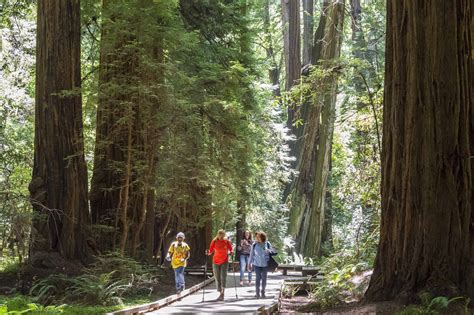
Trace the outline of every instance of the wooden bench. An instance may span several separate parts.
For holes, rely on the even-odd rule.
[[[192,266],[190,267],[186,267],[185,270],[185,274],[188,275],[200,275],[204,276],[205,268],[205,266]],[[213,276],[212,267],[213,266],[208,266],[207,269],[207,275],[209,276]]]
[[[302,276],[306,276],[311,275],[309,276],[318,275],[320,271],[320,268],[316,266],[303,266],[301,270],[302,272]]]
[[[323,276],[318,275],[318,276],[295,277],[292,277],[284,280],[283,285],[283,286],[287,286],[294,287],[299,291],[309,291],[313,289],[317,284],[323,280]]]
[[[204,264],[200,266],[190,266],[185,268],[185,274],[188,275],[204,275],[205,268]],[[235,273],[240,271],[238,262],[229,262],[229,267],[228,271],[229,271],[233,272],[235,269]],[[213,274],[212,265],[208,265],[207,268],[207,275],[209,276],[213,276]]]
[[[302,276],[315,275],[320,274],[320,268],[316,266],[293,265],[286,264],[282,264],[278,266],[278,269],[281,270],[283,275],[287,275],[289,270],[290,271],[294,271],[301,272]]]
[[[284,264],[280,264],[277,269],[282,271],[283,276],[284,275],[287,275],[288,270],[293,271],[301,271],[302,265],[294,265]]]

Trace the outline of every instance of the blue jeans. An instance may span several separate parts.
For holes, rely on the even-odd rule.
[[[241,254],[240,257],[240,281],[243,281],[244,279],[245,273],[247,269],[249,262],[249,255],[243,254]],[[248,281],[251,282],[252,278],[252,271],[248,272]]]
[[[185,289],[185,285],[184,274],[185,267],[179,267],[174,269],[175,277],[176,289],[177,291],[181,291]]]
[[[261,293],[262,295],[265,294],[265,291],[267,279],[267,273],[268,267],[264,267],[254,266],[256,275],[256,294],[259,295],[260,295],[260,281],[261,283]]]

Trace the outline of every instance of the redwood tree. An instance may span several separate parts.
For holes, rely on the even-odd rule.
[[[301,68],[301,41],[300,18],[300,0],[282,0],[282,14],[284,47],[285,73],[285,88],[288,92],[300,78]],[[299,153],[298,146],[303,141],[299,139],[302,134],[302,128],[295,125],[296,110],[296,106],[301,104],[290,104],[288,111],[287,125],[290,130],[292,130],[297,139],[289,144],[292,156],[298,157]],[[286,197],[287,192],[283,193]]]
[[[145,250],[143,257],[150,260],[152,256],[154,227],[154,188],[156,174],[157,156],[160,137],[160,111],[166,101],[166,93],[163,87],[163,46],[159,31],[158,18],[154,19],[155,5],[151,0],[138,0],[129,2],[131,10],[125,12],[122,4],[109,0],[103,2],[103,19],[100,54],[99,87],[99,103],[97,113],[96,143],[90,196],[92,221],[95,225],[102,227],[102,232],[100,241],[102,250],[119,250],[122,255],[127,253],[138,257],[137,249]]]
[[[53,1],[38,1],[37,10],[37,45],[35,123],[35,147],[32,180],[29,187],[35,215],[33,221],[33,252],[47,250],[57,251],[66,258],[80,258],[86,255],[85,229],[89,222],[87,195],[87,175],[84,152],[81,96],[80,45],[80,0]]]
[[[467,293],[472,285],[472,252],[470,248],[473,240],[472,209],[472,176],[471,172],[473,111],[473,88],[471,46],[469,24],[473,15],[472,2],[468,0],[450,1],[437,0],[404,2],[387,1],[387,25],[385,93],[382,160],[382,209],[380,242],[373,275],[366,296],[368,300],[380,300],[398,298],[410,298],[421,292],[428,292],[437,295],[459,295]]]
[[[304,139],[298,161],[297,169],[299,174],[292,184],[289,198],[290,216],[289,232],[297,242],[296,248],[298,252],[310,257],[319,255],[325,217],[325,207],[328,176],[329,172],[332,137],[335,118],[335,107],[337,91],[337,71],[334,62],[340,55],[345,2],[338,0],[328,0],[323,3],[321,18],[315,33],[312,59],[319,69],[324,69],[327,75],[320,76],[316,75],[310,77],[309,82],[316,96],[312,98],[315,102],[308,107],[304,129]]]

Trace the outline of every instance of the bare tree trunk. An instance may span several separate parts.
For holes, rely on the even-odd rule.
[[[122,223],[122,231],[120,243],[120,253],[122,256],[125,254],[125,250],[128,238],[128,232],[130,227],[128,210],[129,206],[131,177],[132,167],[131,165],[132,161],[132,123],[129,123],[128,130],[127,135],[128,133],[127,140],[128,144],[127,149],[127,157],[125,169],[124,188],[122,191],[123,192],[122,203],[122,207],[120,216],[120,220]]]
[[[281,4],[282,8],[282,14],[284,45],[285,71],[285,88],[288,92],[294,84],[299,80],[301,71],[301,52],[300,43],[301,39],[300,26],[300,0],[282,0]],[[295,105],[293,105],[288,107],[288,113],[287,124],[288,128],[294,132],[298,128],[293,127],[295,115]],[[295,143],[290,143],[291,155],[296,156],[295,147]]]
[[[308,109],[308,118],[304,135],[305,140],[299,160],[298,167],[299,174],[292,186],[290,199],[290,217],[289,232],[297,241],[297,251],[308,256],[316,256],[320,254],[320,246],[325,214],[324,212],[327,182],[329,170],[330,152],[335,116],[335,105],[337,89],[337,71],[330,61],[339,58],[342,38],[342,29],[344,14],[344,2],[333,0],[330,4],[327,0],[324,4],[320,22],[315,35],[315,45],[314,56],[320,56],[319,65],[333,72],[326,77],[322,78],[320,82],[314,82],[321,90],[317,102]]]
[[[332,227],[333,220],[332,201],[332,194],[330,189],[326,189],[325,200],[325,206],[323,227],[321,240],[321,244],[326,246],[326,250],[327,249],[331,250],[333,248]],[[328,182],[331,178],[332,172],[332,147],[333,139],[331,139],[331,143],[329,155],[328,178]],[[322,256],[327,253],[321,252]]]
[[[314,6],[314,0],[303,0],[303,26],[304,24],[303,33],[303,65],[307,65],[311,63],[311,58],[313,47],[313,30],[314,24],[313,20]]]
[[[286,70],[285,81],[286,90],[290,90],[291,88],[300,77],[301,67],[300,29],[300,0],[282,0],[282,10],[284,34],[284,46],[285,66]],[[290,115],[288,120],[291,124]]]
[[[472,165],[473,121],[472,109],[474,105],[471,49],[469,23],[473,16],[472,2],[467,0],[453,1],[387,2],[387,34],[382,166],[382,210],[380,242],[373,275],[366,296],[367,300],[382,300],[398,298],[410,300],[422,291],[435,295],[456,296],[471,293],[472,299],[473,274],[469,267],[473,262],[471,248],[473,241],[472,209],[473,203]]]
[[[29,186],[35,216],[33,220],[33,237],[32,252],[44,250],[58,251],[65,258],[83,258],[87,254],[85,241],[89,219],[87,196],[87,172],[84,157],[83,125],[82,121],[80,53],[80,0],[50,1],[38,1],[37,20],[36,102],[35,107],[35,147],[32,180]]]

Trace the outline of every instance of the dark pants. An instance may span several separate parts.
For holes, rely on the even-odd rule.
[[[213,264],[213,271],[216,282],[216,288],[219,292],[226,287],[226,283],[228,267],[228,261],[224,263],[219,265],[215,264]]]
[[[267,273],[268,267],[262,267],[254,266],[255,270],[256,280],[256,294],[259,295],[260,295],[260,287],[261,287],[261,293],[262,295],[265,294],[265,291],[267,279]],[[260,282],[261,282],[261,286],[260,286]]]

